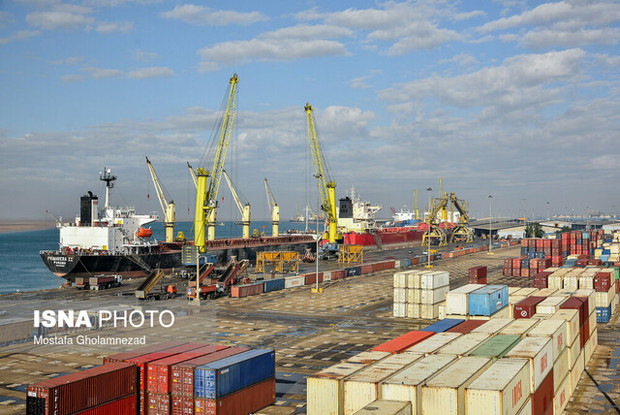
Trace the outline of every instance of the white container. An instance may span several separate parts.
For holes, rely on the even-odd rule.
[[[584,346],[584,366],[587,366],[588,363],[591,359],[595,349],[598,345],[598,340],[597,335],[598,331],[596,330],[593,336],[592,334],[589,339]]]
[[[588,298],[588,315],[592,314],[595,310],[596,305],[595,304],[595,291],[592,289],[580,289],[576,291],[575,292],[574,296],[584,297]]]
[[[441,320],[445,319],[447,314],[446,313],[446,306],[445,301],[439,304],[438,305],[438,318]],[[612,310],[612,312],[613,314],[614,310]]]
[[[560,386],[556,392],[555,392],[553,400],[554,414],[562,414],[567,405],[570,398],[571,393],[570,388],[570,379],[567,375],[565,378],[560,381]]]
[[[420,307],[420,318],[425,319],[437,319],[439,315],[439,304],[429,305],[431,304],[421,304]]]
[[[295,276],[293,277],[285,277],[285,287],[286,289],[295,287],[304,286],[305,284],[305,277],[303,276]]]
[[[354,414],[357,415],[410,415],[412,414],[410,402],[403,402],[383,400],[377,400],[365,406]]]
[[[393,316],[396,317],[405,317],[407,316],[407,312],[406,305],[405,303],[395,303],[397,302],[393,303]]]
[[[446,368],[457,359],[456,356],[446,355],[430,355],[416,362],[397,374],[385,380],[381,384],[381,395],[383,399],[403,401],[408,401],[412,403],[412,413],[421,414],[421,387],[434,376]]]
[[[533,410],[531,398],[529,398],[524,405],[520,410],[517,415],[533,415]]]
[[[374,351],[366,351],[356,354],[358,355],[353,356],[346,360],[347,363],[356,363],[360,364],[367,365],[377,362],[389,356],[392,356],[392,354],[388,352]]]
[[[558,319],[566,321],[567,325],[567,345],[572,344],[579,335],[579,311],[575,309],[560,309],[550,318],[554,319]]]
[[[467,356],[453,363],[446,369],[429,380],[422,388],[422,399],[421,397],[422,414],[427,414],[457,415],[465,413],[465,388],[492,365],[492,358],[483,357]]]
[[[582,289],[594,289],[594,276],[588,275],[583,275],[579,277],[579,288]]]
[[[467,315],[469,310],[468,305],[468,294],[480,288],[486,286],[483,284],[468,284],[453,290],[449,291],[446,295],[446,312],[448,315],[452,314],[463,315]]]
[[[419,304],[421,301],[421,290],[419,289],[413,289],[409,288],[408,290],[407,288],[407,300],[406,302],[410,304]]]
[[[331,281],[332,279],[332,272],[328,271],[323,271],[323,281]]]
[[[426,274],[422,274],[420,282],[420,288],[424,290],[433,290],[437,288],[442,287],[449,286],[449,280],[450,276],[448,271],[436,271]]]
[[[307,415],[342,415],[344,412],[344,379],[368,366],[364,364],[343,362],[325,369],[307,378]]]
[[[545,337],[530,337],[528,336],[523,339],[504,356],[508,358],[523,358],[528,359],[530,366],[530,390],[536,391],[549,372],[552,370],[553,366],[551,338]]]
[[[421,299],[420,304],[437,304],[445,301],[446,294],[449,290],[449,286],[442,287],[430,290],[431,289],[421,289]]]
[[[413,318],[417,319],[420,318],[420,304],[418,303],[408,303],[406,304],[407,310],[407,317],[409,318]]]
[[[553,275],[548,276],[548,288],[555,289],[562,289],[563,287],[563,282],[564,276],[562,275],[555,275],[551,274]]]
[[[540,289],[536,294],[536,296],[543,297],[548,297],[554,294],[554,293],[558,291],[557,289],[547,288],[543,288],[545,289]]]
[[[526,298],[528,296],[514,295],[513,296],[509,296],[508,304],[509,312],[509,318],[514,318],[514,309],[515,305]]]
[[[489,316],[484,316],[480,315],[474,316],[468,316],[469,319],[474,320],[480,320],[503,319],[511,319],[512,321],[512,317],[510,317],[510,307],[511,306],[507,305],[506,306]]]
[[[529,287],[525,287],[520,289],[513,295],[521,296],[525,296],[525,297],[537,295],[535,293],[539,291],[537,288]]]
[[[517,287],[509,286],[509,296],[515,294],[520,290],[521,290],[521,287]]]
[[[495,335],[514,320],[507,318],[494,318],[479,326],[472,330],[472,333],[483,333],[491,335]]]
[[[576,361],[576,363],[570,371],[569,375],[570,379],[570,383],[571,395],[573,394],[584,371],[584,359],[583,357],[584,351],[581,349],[579,357]]]
[[[566,321],[557,319],[546,319],[548,320],[543,320],[534,328],[528,333],[528,336],[548,337],[552,339],[553,355],[553,361],[554,363],[567,346],[567,325]],[[563,379],[562,375],[559,379]]]
[[[444,354],[462,356],[466,355],[491,337],[489,334],[481,333],[467,333],[455,339],[451,342],[436,351],[437,354]]]
[[[566,348],[566,349],[568,353],[569,364],[569,368],[571,368],[576,365],[576,360],[577,360],[582,350],[580,346],[580,337],[578,336],[569,347]],[[583,356],[582,359],[583,361]]]
[[[518,319],[513,321],[502,329],[498,334],[515,335],[520,335],[522,338],[538,324],[540,320],[531,318],[527,319]]]
[[[527,359],[498,359],[484,372],[466,388],[466,414],[471,415],[512,415],[517,413],[529,398],[531,392],[530,385],[530,367]]]
[[[570,368],[568,350],[564,349],[562,353],[554,363],[553,365],[554,387],[554,392],[557,391],[560,386],[560,381],[556,381],[556,378],[560,380],[565,378],[569,373]]]
[[[595,301],[596,307],[608,307],[611,303],[616,293],[615,292],[615,283],[611,285],[611,286],[607,292],[595,292]]]
[[[407,289],[403,288],[394,288],[393,293],[393,299],[394,303],[406,303],[407,301]]]
[[[407,288],[407,271],[402,271],[400,272],[396,272],[393,276],[393,287],[396,288]]]
[[[596,314],[595,312],[589,315],[589,323],[590,335],[592,335],[592,333],[597,327]]]
[[[552,315],[560,309],[560,305],[565,301],[566,301],[566,297],[555,296],[548,297],[541,302],[537,304],[536,309],[536,313],[543,314],[548,314]]]
[[[563,284],[563,288],[567,290],[575,290],[579,289],[579,277],[575,276],[566,276],[564,279]]]
[[[451,342],[462,335],[461,333],[445,332],[440,332],[430,337],[425,339],[418,343],[403,351],[417,354],[422,354],[427,355],[432,353]]]
[[[410,271],[407,276],[407,287],[411,289],[411,288],[420,289],[420,284],[421,274],[431,272],[429,271],[421,271],[417,270],[419,271]]]
[[[373,401],[379,398],[379,383],[393,375],[422,357],[411,353],[403,353],[390,356],[357,372],[344,380],[344,415],[351,415]]]

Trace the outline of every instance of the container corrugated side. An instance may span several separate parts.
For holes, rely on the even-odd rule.
[[[93,407],[84,410],[73,414],[74,415],[109,415],[132,414],[137,414],[137,396],[134,394]]]
[[[567,340],[568,336],[567,331],[567,324],[565,320],[555,319],[546,319],[548,320],[543,320],[533,329],[527,334],[528,336],[539,337],[548,337],[552,339],[553,353],[553,361],[555,362],[567,345]]]
[[[437,288],[449,286],[449,281],[450,277],[449,272],[445,271],[435,271],[433,272],[421,274],[420,281],[420,288],[424,290],[433,290]]]
[[[555,392],[553,402],[554,410],[554,414],[561,414],[566,407],[570,398],[571,393],[570,386],[570,379],[567,375],[560,383],[559,389]]]
[[[552,415],[553,411],[554,382],[553,372],[552,370],[544,379],[536,390],[532,392],[531,396],[533,411],[535,414]]]
[[[486,370],[492,363],[492,359],[483,357],[466,356],[456,361],[447,368],[428,381],[422,388],[422,396],[421,403],[422,413],[428,414],[457,415],[465,413],[465,388]]]
[[[379,383],[389,377],[402,370],[421,358],[423,356],[410,353],[404,353],[388,357],[374,364],[369,366],[347,378],[344,383],[344,415],[351,415],[369,403],[379,398]]]
[[[263,290],[265,293],[284,289],[285,287],[285,282],[284,278],[273,278],[275,279],[265,280],[264,282],[264,286]]]
[[[195,398],[195,415],[246,415],[255,412],[264,407],[275,403],[276,393],[276,385],[275,378],[270,378],[230,394],[215,399]]]
[[[411,402],[404,402],[385,400],[381,399],[373,402],[367,405],[363,408],[353,414],[356,415],[412,415]]]
[[[407,304],[403,302],[394,302],[393,305],[393,316],[398,318],[402,318],[407,317]]]
[[[433,289],[420,289],[420,304],[426,304],[433,305],[445,301],[446,294],[449,290],[449,286],[446,286]]]
[[[506,318],[497,318],[493,319],[490,319],[480,326],[472,330],[472,332],[477,333],[496,334],[513,321],[512,319]]]
[[[307,378],[306,386],[307,412],[308,415],[342,415],[344,412],[344,379],[367,367],[370,363],[364,364],[343,362],[325,369]]]
[[[583,373],[585,368],[584,364],[584,360],[583,355],[585,351],[581,350],[579,355],[569,373],[570,379],[570,384],[571,394],[574,392]]]
[[[305,277],[303,276],[293,276],[291,277],[285,277],[285,287],[286,289],[296,287],[300,287],[305,285]]]
[[[384,380],[380,386],[382,399],[386,399],[412,402],[412,413],[421,414],[422,386],[429,380],[451,365],[458,357],[451,355],[430,355],[409,366],[400,372]]]
[[[518,319],[507,325],[498,333],[501,334],[518,335],[522,337],[525,337],[529,331],[530,331],[541,321],[537,319]]]
[[[566,342],[568,346],[573,343],[575,339],[579,336],[579,315],[578,310],[572,309],[559,309],[550,319],[558,319],[563,320],[567,322],[567,340]]]
[[[466,333],[436,351],[437,354],[446,354],[450,355],[463,356],[475,349],[490,338],[490,334],[480,333]]]
[[[419,289],[409,288],[407,289],[406,298],[406,302],[409,303],[415,303],[419,304],[421,301],[421,290]]]
[[[395,287],[393,290],[393,299],[394,303],[406,303],[407,301],[407,289],[405,288],[399,288]]]
[[[417,331],[414,330],[398,337],[394,339],[388,341],[371,349],[373,351],[382,351],[392,353],[400,353],[404,350],[434,334],[433,332],[429,332]]]
[[[508,305],[508,287],[505,285],[498,285],[488,285],[473,292],[469,296],[469,310],[468,314],[473,315],[478,315],[489,316]]]
[[[353,356],[346,360],[347,363],[371,364],[381,360],[392,355],[388,352],[374,351],[368,350],[370,351],[366,351],[356,354],[358,355]]]
[[[171,396],[171,406],[170,411],[172,415],[193,415],[195,411],[194,396],[177,395],[173,394]]]
[[[232,393],[264,380],[275,376],[275,352],[271,349],[255,349],[195,368],[194,391],[194,395],[198,398],[216,399]]]
[[[507,358],[526,358],[530,363],[531,385],[531,390],[536,390],[549,372],[553,369],[553,350],[550,337],[526,337],[508,353],[506,355]]]
[[[506,335],[501,334],[494,336],[469,353],[469,355],[495,358],[499,359],[506,355],[511,350],[521,341],[521,337],[517,335]]]
[[[570,371],[570,367],[568,351],[569,350],[565,349],[554,363],[553,368],[554,379],[563,379]],[[554,393],[560,386],[559,382],[554,382]]]
[[[463,334],[457,333],[452,333],[440,332],[412,346],[404,351],[405,352],[427,355],[433,353],[442,347],[451,342]]]
[[[467,415],[512,415],[517,413],[525,403],[531,394],[530,384],[529,361],[525,359],[500,359],[495,362],[466,388]]]
[[[469,310],[468,305],[468,294],[472,292],[485,286],[482,284],[468,284],[453,290],[449,291],[446,295],[446,312],[449,316],[450,314],[461,315],[467,315]]]
[[[533,411],[532,399],[531,398],[526,401],[526,402],[517,414],[518,415],[532,415],[534,414]]]

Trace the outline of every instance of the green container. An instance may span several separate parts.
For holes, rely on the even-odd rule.
[[[520,342],[522,336],[518,335],[507,335],[499,334],[491,338],[474,350],[468,354],[471,356],[476,356],[496,358],[501,358]]]
[[[620,268],[618,267],[612,267],[612,268],[614,271],[615,279],[618,280],[620,279]]]

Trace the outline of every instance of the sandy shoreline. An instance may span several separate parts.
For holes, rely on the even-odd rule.
[[[51,228],[55,227],[55,223],[50,220],[6,220],[2,219],[0,222],[0,233],[4,233],[24,231],[38,230]]]

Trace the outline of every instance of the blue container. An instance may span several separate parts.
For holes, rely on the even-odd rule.
[[[603,249],[602,252],[603,255],[611,255],[611,253],[609,249]]]
[[[521,255],[524,256],[522,255],[527,255],[528,253],[528,248],[526,247],[521,247]]]
[[[529,259],[533,259],[536,258],[536,252],[530,252],[527,254],[527,258]]]
[[[346,274],[347,277],[361,275],[361,267],[348,267],[350,268],[345,268]]]
[[[508,305],[508,286],[496,284],[494,285],[488,285],[477,290],[469,294],[469,315],[478,315],[489,316],[493,314],[497,311]]]
[[[271,349],[254,349],[195,368],[195,379],[194,392],[196,397],[210,399],[215,399],[225,396],[262,381],[275,376],[275,352]]]
[[[425,328],[421,329],[421,331],[425,331],[437,333],[446,331],[460,324],[466,320],[460,319],[443,319]]]
[[[611,305],[607,307],[596,307],[596,317],[597,323],[608,323],[611,317]]]
[[[265,280],[264,283],[264,293],[274,291],[281,290],[285,288],[285,282],[284,278],[276,278],[278,279]]]
[[[400,262],[400,267],[402,268],[411,266],[411,259],[401,259]]]
[[[528,260],[530,259],[523,259],[521,262],[521,266],[522,270],[524,268],[529,268],[530,261]]]
[[[609,261],[609,255],[602,255],[598,258],[602,261],[605,262]]]
[[[434,255],[433,258],[434,261],[441,260],[442,258],[442,254],[440,253],[438,253]]]
[[[536,254],[536,258],[541,258],[539,259],[545,258],[545,254],[544,251],[537,251]]]

